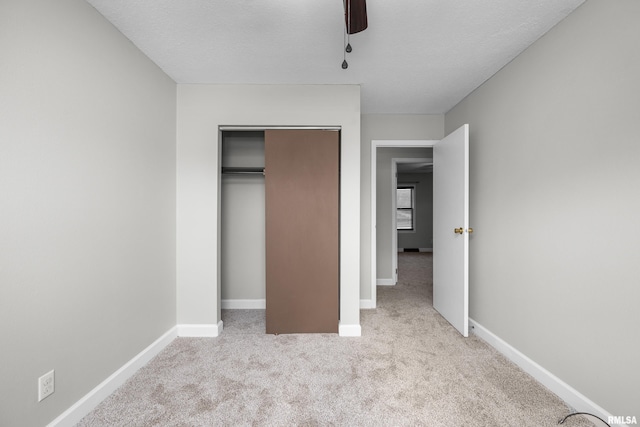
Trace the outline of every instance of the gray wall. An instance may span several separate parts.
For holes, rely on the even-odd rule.
[[[444,138],[444,115],[397,115],[363,114],[361,118],[361,206],[360,229],[360,275],[361,279],[360,294],[361,301],[371,299],[371,285],[372,281],[371,272],[371,148],[372,140],[438,140]]]
[[[0,426],[41,426],[47,424],[176,324],[175,269],[175,133],[176,85],[88,4],[80,0],[24,0],[0,2],[0,195],[0,322],[3,326],[0,372]],[[56,393],[37,403],[37,377],[55,368]]]
[[[470,221],[475,230],[470,243],[470,313],[471,317],[612,414],[640,416],[638,357],[640,353],[638,334],[640,290],[640,228],[635,226],[640,210],[640,146],[637,127],[640,122],[640,25],[640,3],[636,0],[589,0],[446,115],[447,133],[464,123],[470,123],[471,212]]]
[[[403,173],[398,175],[398,184],[409,183],[415,187],[415,216],[414,231],[408,232],[398,231],[398,248],[425,248],[432,249],[433,229],[433,173]]]
[[[238,299],[266,299],[266,277],[265,198],[265,177],[253,175],[231,175],[222,177],[221,219],[222,223],[221,232],[221,300]]]
[[[393,257],[397,256],[393,249],[393,235],[397,232],[393,225],[393,199],[395,195],[395,190],[393,186],[392,163],[392,158],[432,158],[432,148],[386,148],[382,147],[377,149],[376,159],[377,163],[376,204],[376,234],[377,238],[376,245],[376,261],[377,279],[393,279]]]

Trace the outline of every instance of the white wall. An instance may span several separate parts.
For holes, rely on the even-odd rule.
[[[371,300],[371,295],[372,272],[371,263],[371,148],[373,140],[438,140],[444,138],[444,115],[406,115],[363,114],[361,118],[361,202],[360,235],[361,257],[360,272],[361,282],[360,297],[364,300]]]
[[[250,126],[341,126],[341,228],[340,317],[341,326],[359,331],[360,239],[360,86],[326,85],[319,86],[261,85],[178,85],[177,180],[178,324],[216,325],[220,320],[219,268],[216,261],[219,257],[218,244],[218,198],[219,190],[218,167],[218,129],[219,125]]]
[[[446,127],[449,132],[464,123],[470,123],[471,224],[475,230],[470,242],[470,314],[472,318],[612,414],[640,417],[639,370],[640,341],[638,337],[640,289],[640,228],[635,225],[640,211],[640,146],[637,127],[640,122],[640,25],[640,3],[636,0],[589,0],[446,115]]]
[[[41,426],[48,423],[175,325],[175,123],[176,85],[88,4],[80,0],[12,0],[0,2],[0,245],[0,323],[3,329],[0,357],[0,426]],[[56,393],[37,403],[37,377],[55,368]]]
[[[410,232],[406,232],[398,231],[398,248],[423,248],[432,249],[433,231],[433,173],[403,173],[398,175],[398,184],[409,183],[415,188],[415,216],[414,231]]]

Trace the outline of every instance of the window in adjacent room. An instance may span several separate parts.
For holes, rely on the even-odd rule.
[[[397,221],[397,230],[406,231],[413,231],[415,227],[415,187],[411,186],[398,186],[396,195],[397,199],[396,207],[397,209],[396,215]]]

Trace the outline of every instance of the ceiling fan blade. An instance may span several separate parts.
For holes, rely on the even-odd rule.
[[[362,31],[366,29],[368,25],[366,6],[366,0],[345,0],[345,15],[347,34],[354,34]]]

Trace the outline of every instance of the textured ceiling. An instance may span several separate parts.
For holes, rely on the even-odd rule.
[[[367,0],[369,28],[349,38],[354,51],[347,55],[348,69],[342,70],[344,43],[343,0],[87,0],[139,48],[178,83],[241,84],[361,84],[361,108],[363,113],[395,113],[436,114],[446,112],[581,4],[585,0],[406,0],[402,2],[383,0]]]

